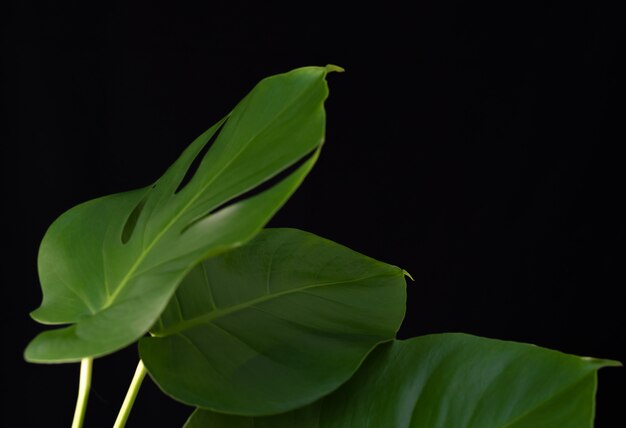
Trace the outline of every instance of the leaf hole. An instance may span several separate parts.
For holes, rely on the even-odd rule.
[[[187,186],[199,168],[199,166],[213,144],[219,136],[227,121],[226,119],[218,128],[211,137],[204,145],[201,150],[197,153],[194,159],[188,168],[183,178],[175,190],[174,194],[178,194],[183,188]]]
[[[317,150],[316,148],[285,169],[249,190],[224,202],[204,215],[200,216],[193,220],[182,229],[180,233],[182,234],[194,225],[217,212],[236,204],[242,201],[258,195],[275,186],[293,173],[311,158]]]
[[[137,224],[139,218],[148,198],[148,194],[142,198],[142,199],[132,211],[127,219],[122,231],[122,234],[121,238],[122,244],[126,244],[132,236]]]

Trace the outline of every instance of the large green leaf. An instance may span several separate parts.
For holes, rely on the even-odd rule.
[[[39,273],[44,296],[41,307],[32,313],[33,318],[44,324],[73,324],[67,327],[42,333],[31,342],[25,352],[25,359],[35,362],[63,362],[110,353],[137,340],[152,326],[184,276],[201,260],[242,244],[254,236],[299,185],[314,163],[324,137],[325,117],[323,103],[327,96],[326,73],[337,68],[331,66],[303,68],[262,80],[226,117],[196,139],[154,185],[138,190],[99,198],[74,207],[58,218],[48,230],[41,244],[38,261]],[[259,194],[225,206],[231,200],[271,178],[312,152],[312,156],[280,182]],[[183,184],[196,157],[203,159],[189,183]],[[201,158],[203,148],[215,139],[208,153]]]
[[[189,428],[293,428],[378,428],[382,427],[399,428],[496,428],[552,428],[557,427],[588,428],[593,425],[596,373],[599,368],[619,364],[612,361],[573,356],[525,344],[481,338],[463,334],[440,334],[382,344],[372,352],[354,377],[336,392],[311,405],[292,412],[269,417],[253,418],[226,415],[203,410],[196,410],[184,427]]]
[[[165,392],[186,403],[229,413],[252,415],[280,413],[310,403],[336,389],[351,377],[368,353],[379,343],[393,338],[403,319],[406,296],[403,270],[362,255],[335,243],[305,232],[292,229],[270,229],[262,232],[247,245],[204,262],[186,277],[149,337],[140,340],[140,354],[150,374]]]

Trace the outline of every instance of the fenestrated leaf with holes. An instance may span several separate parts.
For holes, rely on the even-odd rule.
[[[78,205],[60,216],[47,231],[39,250],[38,265],[43,294],[42,306],[31,314],[34,319],[45,324],[72,324],[41,333],[28,345],[24,357],[31,362],[68,362],[111,353],[135,341],[147,332],[159,316],[182,279],[200,261],[243,244],[255,235],[296,189],[315,163],[324,138],[325,118],[323,103],[328,94],[326,74],[338,68],[330,66],[301,68],[263,80],[223,119],[197,138],[155,184],[138,190],[107,196]],[[276,184],[256,195],[236,201],[232,200],[255,188],[303,159],[301,164]],[[190,167],[212,138],[213,143],[188,183],[183,183]]]

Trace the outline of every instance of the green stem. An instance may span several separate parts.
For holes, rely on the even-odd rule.
[[[93,358],[83,358],[81,361],[80,372],[79,389],[74,416],[71,427],[74,428],[80,428],[82,427],[86,410],[91,382]]]
[[[114,428],[123,428],[126,423],[137,395],[142,382],[146,374],[146,369],[141,359],[138,364],[133,378],[115,422]]]

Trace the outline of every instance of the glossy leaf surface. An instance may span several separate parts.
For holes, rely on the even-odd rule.
[[[354,377],[336,392],[309,406],[284,414],[260,418],[237,417],[198,409],[189,419],[185,428],[292,428],[376,428],[380,427],[403,428],[492,428],[551,427],[588,428],[593,426],[594,402],[597,370],[603,366],[618,365],[611,361],[583,358],[524,344],[482,338],[461,334],[440,334],[381,344],[367,359]]]
[[[44,296],[41,307],[32,313],[33,318],[44,324],[72,324],[66,327],[42,333],[31,342],[25,352],[25,359],[36,362],[67,362],[110,353],[135,341],[151,327],[167,304],[177,286],[191,268],[205,258],[243,244],[257,233],[299,185],[314,163],[324,137],[325,117],[323,103],[328,93],[325,77],[330,68],[308,67],[264,79],[223,119],[195,140],[154,185],[134,191],[102,197],[74,207],[58,218],[48,230],[41,244],[38,260],[39,274]],[[276,184],[259,194],[228,204],[233,199],[283,171],[312,152],[312,156]],[[202,160],[189,181],[185,182],[196,157]],[[215,140],[202,158],[201,151],[210,141]]]
[[[403,270],[362,255],[347,248],[309,233],[293,229],[266,229],[245,246],[202,262],[181,284],[150,337],[140,340],[140,355],[150,374],[165,392],[186,403],[230,413],[253,415],[278,413],[310,403],[336,389],[351,377],[368,353],[379,343],[393,338],[403,319],[406,300],[406,287]]]

